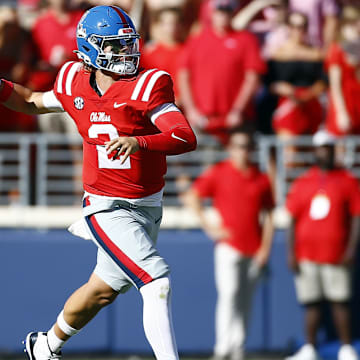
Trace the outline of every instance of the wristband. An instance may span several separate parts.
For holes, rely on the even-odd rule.
[[[2,79],[0,80],[0,84],[3,84],[3,87],[1,91],[0,92],[0,102],[6,102],[9,98],[12,93],[14,88],[14,84],[12,82]]]

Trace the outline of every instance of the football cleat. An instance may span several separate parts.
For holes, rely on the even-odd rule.
[[[24,352],[26,353],[28,360],[45,360],[60,359],[62,355],[61,352],[58,354],[51,351],[48,344],[47,337],[47,332],[31,332],[26,336],[26,340],[22,342],[25,346]]]

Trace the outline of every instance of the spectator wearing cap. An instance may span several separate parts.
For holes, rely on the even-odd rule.
[[[244,346],[248,321],[251,310],[252,297],[260,276],[269,259],[271,249],[273,229],[271,211],[274,205],[270,181],[250,160],[253,144],[251,134],[244,128],[233,130],[227,147],[228,158],[211,167],[198,177],[192,187],[184,197],[185,201],[198,217],[204,231],[215,243],[214,255],[215,279],[217,293],[216,316],[215,325],[216,341],[214,349],[214,359],[221,359],[242,360],[244,356]],[[221,219],[220,224],[216,224],[205,216],[203,203],[206,198],[212,200],[214,208],[218,211]],[[262,212],[264,222],[260,224],[259,219]]]
[[[199,34],[195,35],[187,41],[180,64],[179,75],[179,86],[185,112],[190,123],[199,130],[214,134],[223,142],[227,141],[226,131],[247,122],[253,122],[255,117],[253,98],[258,88],[260,75],[266,71],[266,67],[261,55],[256,37],[248,31],[234,31],[231,27],[231,21],[236,5],[236,1],[226,0],[212,0],[212,18],[211,27],[204,27]]]
[[[357,360],[358,356],[351,343],[349,300],[351,299],[351,268],[353,264],[359,235],[360,215],[360,194],[358,182],[350,172],[336,165],[335,160],[335,148],[336,138],[326,132],[322,131],[315,134],[313,140],[316,165],[293,183],[286,201],[286,206],[291,216],[291,222],[288,234],[288,259],[289,265],[295,276],[295,285],[297,297],[300,304],[304,305],[305,313],[306,344],[299,349],[294,355],[286,358],[286,360],[318,360],[319,356],[316,347],[317,332],[320,326],[322,300],[330,302],[334,321],[342,345],[338,354],[338,360]]]

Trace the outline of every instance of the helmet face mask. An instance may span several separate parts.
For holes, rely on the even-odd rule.
[[[88,65],[92,66],[97,69],[101,69],[122,75],[132,75],[136,73],[138,69],[140,57],[139,46],[139,40],[140,36],[136,32],[135,28],[131,20],[127,14],[119,8],[112,6],[99,6],[89,10],[82,18],[78,24],[77,35],[78,51],[76,51],[78,57]]]
[[[98,55],[96,61],[97,68],[123,75],[131,75],[135,74],[138,68],[140,59],[139,44],[139,36],[126,37],[120,36],[104,36],[104,37],[93,35],[89,39],[89,43],[98,51]]]

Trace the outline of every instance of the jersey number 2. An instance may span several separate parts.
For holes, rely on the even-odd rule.
[[[113,160],[109,159],[104,146],[97,145],[96,147],[98,155],[98,164],[99,168],[112,169],[131,169],[130,157],[127,158],[123,165],[121,162],[122,156],[120,156],[120,159]],[[109,136],[110,140],[119,137],[117,130],[112,124],[92,124],[88,131],[89,138],[97,138],[100,134]]]

